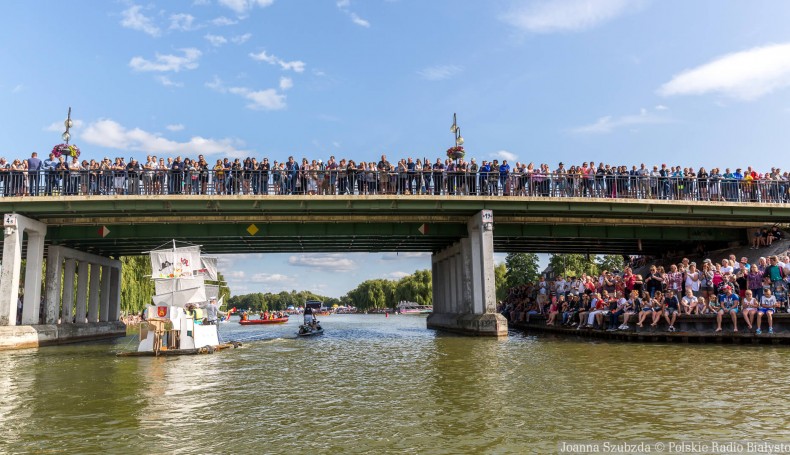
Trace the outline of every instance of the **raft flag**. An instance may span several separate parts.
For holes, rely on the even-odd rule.
[[[98,233],[102,238],[105,238],[111,231],[105,226],[101,226],[103,227],[99,228]]]
[[[422,224],[418,229],[419,232],[423,235],[424,235],[428,234],[429,230],[429,228],[427,224]]]

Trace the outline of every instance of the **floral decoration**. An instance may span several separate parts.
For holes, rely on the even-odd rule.
[[[465,152],[463,146],[454,146],[456,147],[452,147],[447,150],[447,156],[452,159],[461,158],[465,155]]]
[[[65,156],[74,157],[78,158],[80,155],[80,150],[76,145],[63,143],[55,146],[52,150],[52,154],[56,157]]]

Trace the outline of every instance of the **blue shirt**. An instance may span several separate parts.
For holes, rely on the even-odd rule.
[[[510,170],[510,166],[507,164],[501,164],[499,168],[500,175],[504,176],[508,174]]]

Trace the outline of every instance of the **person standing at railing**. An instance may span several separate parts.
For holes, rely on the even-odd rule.
[[[252,194],[252,181],[255,168],[253,164],[252,158],[248,157],[244,161],[242,167],[242,188],[243,194]]]
[[[422,194],[428,194],[431,192],[432,178],[432,170],[431,165],[428,159],[424,157],[421,176],[422,182]]]
[[[444,165],[439,157],[433,165],[432,168],[433,173],[434,195],[441,195],[441,191],[443,184],[443,179]]]
[[[27,161],[28,175],[28,188],[30,196],[38,196],[40,189],[40,172],[42,168],[42,163],[35,151]]]
[[[472,158],[468,167],[468,172],[466,178],[466,183],[469,195],[478,195],[478,185],[477,187],[479,167],[477,163],[475,158]]]
[[[260,163],[258,167],[259,183],[259,194],[268,195],[269,191],[269,177],[271,173],[272,168],[267,157],[264,157],[262,163]]]
[[[406,164],[406,173],[407,181],[406,190],[407,194],[416,194],[415,187],[416,169],[416,165],[411,157],[408,157]],[[419,181],[417,184],[417,189],[419,189]]]
[[[498,167],[499,175],[499,184],[502,189],[503,194],[509,194],[509,191],[507,187],[507,183],[510,172],[510,166],[507,161],[508,160],[503,160],[502,164]]]
[[[2,195],[6,197],[10,195],[10,165],[7,161],[5,157],[0,157],[0,184],[2,187]]]
[[[54,190],[57,186],[57,177],[56,170],[58,162],[53,153],[50,153],[48,158],[42,163],[42,171],[44,175],[45,185],[45,195],[51,196]]]
[[[352,160],[341,159],[340,163],[338,165],[338,194],[346,195],[347,194],[354,194],[355,183],[356,163]]]

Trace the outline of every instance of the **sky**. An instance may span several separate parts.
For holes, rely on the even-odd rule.
[[[4,63],[0,78],[0,155],[10,158],[46,153],[59,142],[68,106],[73,108],[73,140],[86,158],[205,155],[209,158],[257,156],[280,160],[290,155],[327,160],[330,155],[370,161],[384,153],[391,157],[439,157],[453,143],[452,114],[457,113],[468,157],[569,165],[589,161],[630,164],[771,168],[780,165],[790,134],[790,29],[790,1],[651,0],[214,0],[102,1],[8,0],[0,20],[0,58]],[[395,254],[344,255],[249,255],[222,259],[233,293],[308,289],[338,297],[368,278],[396,278],[431,265],[429,255]]]

